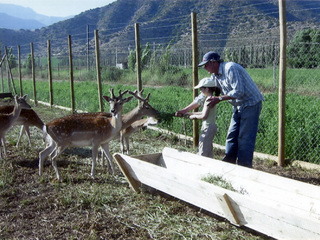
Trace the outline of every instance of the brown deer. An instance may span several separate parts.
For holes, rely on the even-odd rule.
[[[121,131],[122,138],[121,147],[122,152],[123,154],[126,150],[127,155],[129,155],[129,139],[131,135],[141,129],[145,129],[146,128],[150,125],[156,125],[158,122],[158,120],[152,117],[146,117],[148,118],[141,119],[134,122],[128,127],[122,130]],[[126,148],[123,146],[126,145]]]
[[[13,126],[19,117],[21,110],[25,108],[31,108],[31,106],[26,102],[27,94],[22,97],[20,97],[16,95],[14,98],[14,103],[15,101],[14,107],[11,113],[1,113],[0,116],[0,137],[3,148],[3,154],[5,158],[7,154],[5,140],[5,135],[8,130]],[[0,148],[0,158],[2,158],[2,152]]]
[[[20,114],[18,118],[14,123],[14,125],[21,125],[20,134],[17,142],[16,147],[19,147],[19,144],[24,133],[25,134],[26,133],[28,139],[29,145],[31,148],[30,128],[30,127],[34,126],[38,128],[42,131],[44,124],[37,114],[33,109],[28,109],[22,108]],[[11,105],[7,105],[5,106],[1,106],[0,109],[0,114],[8,114],[12,112],[15,106]]]
[[[122,125],[122,112],[123,104],[131,100],[134,97],[123,98],[123,96],[127,91],[123,92],[119,91],[119,96],[115,97],[112,89],[110,90],[112,97],[104,96],[104,99],[109,102],[111,113],[91,113],[85,114],[85,113],[66,116],[66,117],[59,118],[48,123],[43,127],[48,145],[44,150],[39,153],[39,175],[41,176],[43,172],[43,163],[46,157],[50,156],[57,177],[59,181],[63,181],[58,170],[56,162],[57,157],[68,147],[77,147],[92,146],[92,161],[91,176],[95,178],[95,172],[96,160],[99,146],[101,146],[108,159],[109,170],[114,174],[114,167],[112,157],[109,151],[109,141],[113,139],[115,135],[117,135],[121,129]]]
[[[142,95],[144,90],[138,91],[133,91],[135,92],[130,91],[128,92],[132,95],[137,99],[139,100],[138,106],[129,112],[123,115],[122,120],[122,128],[121,132],[117,135],[114,136],[114,139],[118,139],[120,136],[120,144],[122,152],[124,152],[124,141],[127,141],[124,137],[122,133],[127,130],[125,129],[127,128],[131,128],[133,127],[131,125],[135,122],[139,120],[144,116],[153,117],[158,117],[159,113],[157,110],[152,107],[149,103],[150,93],[146,94],[148,95],[144,99]],[[104,155],[102,151],[102,166],[104,166]],[[132,132],[129,136],[133,133],[134,132]]]

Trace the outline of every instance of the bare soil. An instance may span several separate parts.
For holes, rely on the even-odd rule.
[[[59,157],[58,166],[64,179],[62,183],[58,182],[50,162],[46,162],[43,176],[38,176],[38,154],[44,147],[40,130],[32,128],[32,148],[28,146],[27,139],[23,137],[23,144],[17,149],[15,145],[19,134],[19,127],[15,127],[6,134],[7,142],[8,158],[0,160],[0,239],[272,239],[264,235],[245,228],[239,228],[231,225],[228,221],[158,192],[137,194],[132,191],[118,168],[114,176],[109,175],[105,168],[98,166],[98,178],[93,180],[90,176],[91,149],[89,148],[67,150]],[[132,155],[159,152],[166,146],[180,149],[186,151],[195,152],[190,143],[186,144],[173,136],[169,136],[147,130],[134,135],[132,139]],[[320,185],[320,172],[290,166],[283,168],[278,167],[271,161],[254,160],[254,168],[259,170],[313,184]],[[40,106],[33,107],[45,123],[68,113],[61,110]],[[119,142],[113,141],[110,146],[111,153],[120,152]],[[223,152],[216,150],[216,158],[222,158]]]

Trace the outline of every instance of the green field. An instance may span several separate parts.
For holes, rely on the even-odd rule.
[[[319,127],[320,119],[318,112],[320,101],[317,94],[320,84],[314,80],[320,73],[318,69],[291,69],[287,71],[286,118],[286,158],[293,160],[301,160],[320,164],[318,158],[320,151]],[[191,86],[192,82],[190,69],[181,69],[176,75],[172,74],[172,80],[168,78],[169,74],[163,76],[163,80],[159,82],[157,73],[152,79],[150,71],[142,71],[143,83],[146,94],[151,92],[150,103],[160,111],[162,120],[159,127],[181,134],[185,134],[185,127],[187,135],[192,136],[192,122],[188,119],[182,119],[173,117],[174,112],[184,107],[192,101],[192,93]],[[247,69],[265,96],[257,140],[256,151],[273,155],[277,155],[278,149],[278,83],[274,79],[274,69]],[[96,80],[78,81],[75,76],[74,88],[75,94],[75,109],[91,112],[99,111],[98,90]],[[135,90],[135,73],[126,70],[121,72],[112,68],[108,75],[106,70],[102,71],[102,82],[103,94],[109,95],[109,88],[114,88],[116,92],[120,90]],[[218,109],[218,133],[213,142],[224,145],[231,112],[231,105],[227,103],[221,103]],[[53,101],[55,105],[71,107],[70,90],[70,84],[68,80],[57,81],[53,80]],[[36,81],[36,96],[39,101],[49,102],[49,85],[47,80]],[[23,80],[22,91],[34,99],[33,88],[31,80]],[[132,101],[125,105],[124,113],[135,107],[136,103]],[[199,69],[199,79],[208,75],[205,70]],[[112,75],[117,75],[120,81],[108,81]],[[18,92],[20,88],[18,81],[14,81]],[[181,80],[181,76],[186,76],[190,79]],[[103,110],[108,111],[108,107],[106,103]],[[93,72],[86,75],[94,76]]]

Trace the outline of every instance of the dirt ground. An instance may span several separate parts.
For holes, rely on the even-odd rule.
[[[90,149],[73,149],[65,151],[59,158],[58,166],[64,178],[63,184],[58,182],[50,162],[46,162],[43,176],[38,176],[38,153],[45,147],[41,137],[41,133],[38,129],[32,128],[32,148],[28,146],[26,138],[23,138],[22,146],[16,149],[15,145],[19,134],[19,127],[15,127],[6,134],[8,157],[1,160],[0,175],[0,239],[271,239],[266,236],[247,229],[243,229],[233,226],[223,219],[195,208],[177,200],[160,194],[136,194],[132,192],[118,168],[115,176],[111,176],[99,165],[97,179],[93,180],[89,174],[91,153]],[[152,132],[145,133],[141,132],[133,136],[132,145],[132,155],[154,152],[160,152],[165,146],[177,148],[187,151],[196,152],[190,145],[185,146],[183,142],[174,137]],[[259,170],[313,184],[320,185],[320,175],[319,171],[290,166],[281,168],[271,161],[254,160],[254,168]],[[67,114],[62,110],[39,106],[34,108],[44,122]],[[119,142],[113,142],[110,147],[111,153],[120,152]],[[223,152],[216,150],[216,158],[222,158]]]

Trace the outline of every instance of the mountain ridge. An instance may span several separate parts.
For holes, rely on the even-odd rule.
[[[182,46],[190,46],[191,18],[191,12],[197,12],[199,43],[202,47],[219,46],[236,46],[244,43],[244,38],[248,43],[252,42],[263,44],[277,41],[279,23],[278,14],[278,0],[267,0],[262,2],[258,0],[245,0],[241,1],[231,0],[214,0],[205,2],[198,0],[118,0],[103,7],[89,10],[81,13],[71,18],[34,31],[21,30],[17,31],[5,29],[0,29],[0,41],[7,46],[26,44],[30,41],[39,41],[44,43],[49,39],[66,39],[68,35],[72,35],[79,45],[86,45],[87,38],[78,36],[85,36],[87,27],[90,27],[91,38],[93,29],[99,30],[99,38],[101,42],[101,48],[113,48],[116,42],[120,47],[128,47],[131,43],[134,44],[134,24],[139,23],[141,31],[141,39],[148,41],[163,39],[164,42]],[[287,5],[287,20],[288,38],[292,37],[296,31],[306,28],[317,28],[320,21],[320,1],[291,0]]]
[[[8,4],[0,3],[0,13],[1,15],[0,28],[4,28],[16,30],[19,29],[32,30],[37,29],[48,26],[57,22],[65,20],[74,16],[62,17],[48,16],[36,13],[33,9],[14,4]]]

